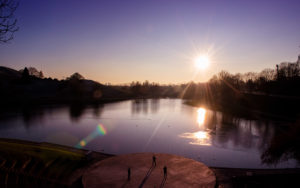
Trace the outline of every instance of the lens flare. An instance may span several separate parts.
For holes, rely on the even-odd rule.
[[[107,132],[104,126],[100,124],[97,126],[97,129],[100,135],[105,135]]]
[[[107,132],[104,126],[100,124],[98,125],[97,125],[96,129],[86,137],[79,142],[75,147],[79,149],[80,149],[86,146],[87,144],[98,136],[106,135],[107,133]]]
[[[79,142],[79,145],[83,147],[86,145],[86,141],[84,140],[83,140]]]

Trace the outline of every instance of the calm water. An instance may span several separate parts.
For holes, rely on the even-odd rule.
[[[200,161],[209,166],[243,168],[289,168],[300,167],[295,159],[290,159],[280,162],[267,164],[263,162],[261,156],[270,146],[271,141],[276,134],[276,127],[278,122],[246,120],[203,108],[198,108],[185,105],[180,99],[160,99],[158,100],[150,99],[148,100],[132,100],[89,107],[77,106],[51,107],[40,109],[24,110],[23,112],[4,114],[0,115],[0,137],[7,138],[14,138],[42,142],[49,142],[108,153],[115,154],[121,154],[137,152],[159,152],[170,153],[180,155]]]

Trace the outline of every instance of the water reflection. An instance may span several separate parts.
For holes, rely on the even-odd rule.
[[[91,107],[93,110],[93,114],[95,118],[99,118],[101,116],[103,109],[104,105],[102,104],[95,104],[91,106],[88,106],[84,104],[80,103],[74,103],[76,104],[71,104],[69,107],[69,114],[70,118],[73,122],[77,122],[80,121],[81,117],[86,113],[85,111],[86,109]]]
[[[274,136],[273,136],[271,141],[267,148],[262,152],[261,157],[262,162],[269,165],[276,165],[282,161],[286,161],[291,158],[292,158],[296,159],[300,164],[300,136],[299,138],[300,132],[300,122],[296,122],[287,126],[280,126],[275,132]]]
[[[206,116],[206,109],[204,108],[198,108],[197,111],[197,123],[199,127],[202,130],[195,132],[191,132],[193,133],[187,132],[179,135],[179,137],[189,139],[193,140],[189,142],[189,144],[196,145],[211,145],[211,137],[209,133],[208,133],[203,126],[205,122]]]
[[[71,104],[69,108],[70,119],[73,121],[75,121],[75,122],[80,120],[80,118],[83,114],[86,107],[84,104],[80,104],[80,103],[78,104]]]
[[[131,112],[133,115],[136,114],[140,114],[142,113],[146,115],[149,113],[149,110],[152,110],[150,111],[153,114],[157,113],[159,109],[159,99],[136,99],[131,101]],[[149,107],[149,103],[150,101],[150,105]]]
[[[43,110],[38,109],[40,108],[28,107],[24,107],[22,110],[23,120],[26,126],[26,128],[29,128],[31,124],[33,124],[35,122],[39,122],[44,123],[42,122],[43,120],[44,114]]]
[[[119,154],[139,152],[145,151],[145,145],[147,145],[147,152],[160,152],[171,153],[193,158],[198,160],[198,154],[202,156],[201,161],[208,165],[228,167],[244,167],[259,168],[268,164],[280,164],[276,167],[293,167],[290,159],[300,160],[300,122],[287,123],[269,120],[257,120],[245,119],[229,114],[202,108],[196,108],[182,104],[182,100],[162,99],[150,99],[148,100],[133,100],[116,103],[89,106],[85,105],[60,106],[40,108],[28,108],[7,114],[0,114],[0,137],[11,138],[16,138],[35,141],[44,141],[73,146],[77,144],[88,149],[99,151],[103,150],[108,153]],[[110,133],[96,137],[95,126],[101,123]],[[289,164],[282,164],[282,159],[287,159]],[[133,118],[132,114],[138,116]]]
[[[212,111],[208,110],[204,108],[199,108],[195,110],[197,115],[193,117],[195,122],[194,126],[195,132],[186,132],[178,135],[182,138],[188,139],[188,143],[192,145],[203,145],[210,146],[212,145],[219,148],[224,148],[229,149],[229,148],[241,150],[252,149],[258,149],[261,153],[267,148],[270,141],[274,134],[274,126],[270,129],[268,122],[256,121],[251,120],[247,120],[236,117],[229,114]]]
[[[104,105],[102,104],[95,104],[91,107],[93,107],[93,114],[95,118],[99,118],[101,115],[103,111]]]
[[[202,108],[199,108],[197,111],[197,121],[199,125],[199,126],[203,125],[203,124],[205,120],[206,109]]]
[[[152,99],[150,100],[151,108],[151,113],[157,113],[159,109],[159,101],[161,100],[157,99]]]
[[[183,138],[191,139],[192,141],[189,142],[189,144],[196,145],[207,145],[207,146],[211,145],[211,137],[209,133],[205,131],[197,131],[199,132],[189,133],[184,133],[180,135],[179,136]]]

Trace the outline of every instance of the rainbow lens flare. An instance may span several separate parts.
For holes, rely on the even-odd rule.
[[[105,135],[107,132],[105,128],[104,129],[103,125],[99,124],[97,127],[97,131],[98,131],[100,135]]]
[[[100,125],[97,125],[96,129],[86,137],[79,142],[75,147],[79,149],[80,149],[86,146],[87,144],[98,136],[101,135],[99,136],[106,135],[107,133],[107,131],[103,125],[99,124]]]

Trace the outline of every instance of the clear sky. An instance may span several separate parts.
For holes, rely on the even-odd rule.
[[[15,35],[15,39],[8,44],[0,44],[0,65],[18,69],[28,66],[33,66],[43,71],[46,76],[55,77],[60,79],[66,77],[75,72],[81,73],[84,77],[104,83],[110,82],[114,84],[148,80],[163,83],[181,83],[191,81],[206,81],[214,74],[223,69],[233,73],[240,72],[259,71],[265,68],[270,68],[283,61],[295,61],[300,51],[300,27],[299,0],[176,0],[105,0],[20,0],[20,4],[16,12],[20,29]],[[197,55],[208,52],[212,62],[208,69],[196,73],[193,60]]]

